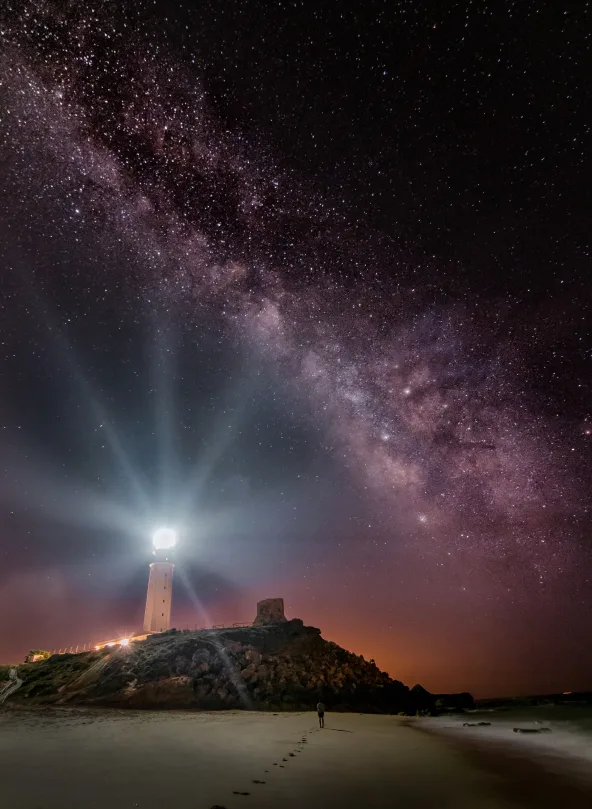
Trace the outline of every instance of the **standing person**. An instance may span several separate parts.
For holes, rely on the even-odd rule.
[[[320,728],[324,728],[324,719],[325,707],[323,703],[322,702],[318,702],[317,707],[317,712],[319,720],[319,726]]]

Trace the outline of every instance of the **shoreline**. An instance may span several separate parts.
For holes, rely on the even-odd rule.
[[[462,728],[463,716],[457,721],[352,713],[328,713],[326,729],[319,731],[315,712],[290,712],[147,710],[62,705],[15,706],[0,711],[0,747],[6,774],[4,786],[7,804],[16,809],[77,809],[79,791],[92,782],[96,787],[87,802],[89,809],[98,809],[108,803],[117,809],[140,804],[145,809],[161,809],[165,795],[170,805],[191,805],[199,809],[221,806],[231,809],[244,805],[243,795],[251,795],[252,805],[262,809],[339,806],[349,809],[384,807],[395,798],[403,806],[427,807],[454,806],[460,809],[588,809],[592,804],[592,783],[564,766],[567,756],[553,761],[536,754],[536,745],[526,742],[510,744],[475,732],[489,728]]]
[[[479,727],[463,727],[463,722],[475,716],[470,714],[462,717],[442,717],[411,720],[408,725],[415,730],[444,740],[457,749],[474,765],[500,777],[507,798],[517,798],[529,809],[560,806],[572,809],[589,809],[592,805],[592,742],[581,732],[554,727],[550,733],[532,734],[514,733],[512,728],[529,724],[523,720],[508,721],[505,716],[500,723]],[[531,720],[531,724],[541,720]]]

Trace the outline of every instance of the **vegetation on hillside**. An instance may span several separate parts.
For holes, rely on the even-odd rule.
[[[189,632],[168,631],[122,647],[107,647],[98,651],[75,654],[52,655],[49,659],[18,667],[24,685],[11,697],[12,701],[117,705],[135,707],[192,707],[206,709],[240,708],[266,710],[303,710],[313,708],[320,698],[330,709],[393,713],[429,712],[436,700],[418,686],[412,691],[380,670],[373,661],[368,661],[322,638],[318,629],[307,627],[298,619],[268,626]]]

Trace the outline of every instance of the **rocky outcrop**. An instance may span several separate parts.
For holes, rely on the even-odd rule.
[[[436,709],[440,711],[450,711],[459,712],[475,710],[476,706],[475,700],[469,692],[462,692],[450,694],[437,694],[433,695],[435,702]]]
[[[474,699],[470,693],[466,692],[446,694],[432,694],[418,684],[411,689],[411,693],[418,712],[431,715],[448,712],[464,712],[474,710],[476,707]]]
[[[413,700],[418,712],[423,713],[432,713],[435,708],[435,700],[432,694],[420,685],[417,684],[411,688],[411,693]]]
[[[19,689],[22,684],[22,680],[18,677],[18,672],[16,667],[11,667],[7,678],[0,687],[0,704],[4,703],[7,699]]]
[[[415,713],[415,704],[408,688],[381,671],[376,665],[322,638],[318,629],[306,626],[298,619],[270,625],[224,630],[183,633],[172,630],[123,647],[108,647],[99,651],[75,655],[54,655],[49,660],[21,667],[24,682],[19,692],[19,700],[66,703],[107,704],[134,707],[192,707],[206,709],[237,708],[266,710],[310,710],[321,699],[329,709],[372,712]]]
[[[15,702],[98,704],[140,708],[146,707],[210,709],[311,710],[320,699],[330,710],[412,714],[432,712],[436,698],[419,686],[409,689],[380,670],[373,661],[368,661],[322,638],[319,629],[304,626],[302,620],[295,620],[231,629],[188,632],[167,631],[124,646],[105,647],[97,651],[78,654],[54,655],[47,660],[18,667],[23,684],[9,699]]]

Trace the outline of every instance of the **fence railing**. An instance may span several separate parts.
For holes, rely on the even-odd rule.
[[[242,628],[251,626],[252,622],[241,622],[229,624],[219,624],[209,627],[198,626],[197,624],[192,627],[177,628],[177,632],[188,633],[199,631],[208,631],[225,629]],[[82,645],[78,645],[51,650],[50,654],[76,654],[88,651],[93,651],[99,646],[105,645],[104,642],[96,643],[89,642]],[[132,634],[129,639],[133,641],[134,637]]]
[[[87,644],[61,648],[52,650],[50,652],[51,655],[56,654],[81,653],[85,651],[90,651],[95,648],[95,644],[87,643]]]

